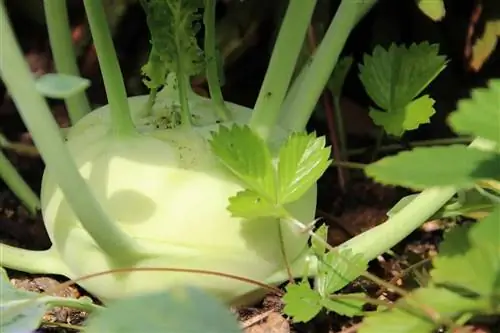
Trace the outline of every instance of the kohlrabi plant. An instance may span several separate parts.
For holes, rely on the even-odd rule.
[[[41,212],[53,246],[47,251],[29,251],[2,245],[2,266],[24,271],[61,274],[73,279],[104,271],[132,269],[81,281],[81,285],[101,300],[106,301],[181,284],[198,286],[233,304],[256,287],[241,280],[199,273],[214,272],[274,284],[302,274],[309,264],[314,272],[314,261],[307,248],[309,235],[303,229],[315,220],[316,182],[329,164],[329,153],[323,139],[303,131],[315,104],[333,69],[350,31],[376,1],[342,3],[317,52],[295,81],[290,81],[317,1],[291,1],[286,12],[260,93],[253,109],[225,102],[220,92],[214,33],[214,1],[191,1],[161,0],[141,1],[151,33],[151,50],[148,63],[143,66],[145,82],[152,92],[148,95],[127,97],[101,0],[85,0],[84,4],[105,85],[109,104],[91,112],[83,93],[89,82],[80,78],[71,47],[64,1],[45,2],[45,8],[50,40],[58,73],[34,79],[21,55],[6,13],[2,6],[2,41],[9,48],[2,48],[1,75],[46,164],[41,193]],[[49,112],[44,96],[64,98],[72,120],[71,129],[61,132]],[[212,99],[197,96],[190,88],[189,78],[203,72],[207,75]],[[204,48],[198,47],[195,37],[201,19],[206,26]],[[159,267],[185,270],[181,272],[143,272],[138,269]],[[278,121],[281,116],[291,120],[284,125]]]
[[[102,2],[98,0],[83,0],[109,103],[91,112],[84,94],[89,82],[79,77],[70,38],[65,0],[44,2],[51,47],[58,73],[34,79],[22,55],[3,3],[0,7],[0,75],[14,101],[46,165],[39,205],[52,245],[47,251],[33,251],[1,245],[0,265],[31,273],[60,274],[72,279],[106,304],[111,304],[110,312],[84,304],[85,309],[111,316],[113,305],[132,313],[130,302],[114,302],[134,298],[147,302],[143,295],[174,288],[173,299],[184,300],[190,296],[195,304],[200,294],[173,287],[197,287],[228,304],[248,303],[264,285],[276,285],[295,278],[314,277],[321,300],[364,272],[368,262],[391,248],[423,223],[452,198],[457,190],[455,186],[429,188],[382,224],[352,239],[327,254],[324,239],[312,232],[316,206],[316,183],[331,162],[324,138],[306,132],[305,127],[323,90],[327,85],[348,36],[357,23],[377,1],[342,0],[318,48],[305,65],[297,69],[297,61],[317,1],[290,0],[286,11],[257,100],[252,109],[224,101],[220,88],[214,24],[215,0],[141,0],[151,34],[151,51],[143,72],[150,94],[127,97]],[[65,99],[72,123],[68,130],[60,131],[43,97]],[[207,76],[211,98],[198,97],[190,88],[190,77],[201,73]],[[200,48],[195,37],[201,20],[205,26],[204,46]],[[12,323],[16,317],[17,299],[4,315]],[[356,313],[338,304],[330,307],[341,313]],[[326,272],[325,266],[339,268],[341,275]],[[94,325],[94,331],[108,331],[105,326]],[[436,58],[435,74],[443,64]],[[312,247],[307,243],[312,234]],[[415,97],[416,90],[406,96]],[[295,70],[300,73],[292,80]]]

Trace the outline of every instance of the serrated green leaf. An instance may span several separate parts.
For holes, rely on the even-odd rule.
[[[486,88],[478,88],[473,90],[471,94],[471,98],[459,101],[457,111],[451,114],[449,118],[449,122],[452,127],[457,133],[479,137],[490,140],[500,145],[500,80],[491,80]]]
[[[468,294],[474,299],[479,298],[491,300],[492,304],[481,302],[475,302],[479,306],[489,306],[485,308],[479,308],[475,310],[492,310],[500,306],[500,207],[498,204],[496,209],[487,217],[479,221],[471,227],[460,226],[449,231],[439,249],[439,254],[433,261],[434,269],[430,272],[435,284],[445,285],[453,290]]]
[[[396,109],[390,111],[384,112],[371,108],[369,114],[376,125],[383,127],[386,133],[398,137],[402,135],[405,131],[417,129],[421,124],[430,123],[430,118],[435,112],[433,106],[435,101],[427,95],[424,95],[406,105],[404,108],[396,110]]]
[[[233,125],[230,129],[222,125],[217,132],[213,133],[210,143],[212,149],[221,163],[225,166],[237,177],[243,182],[247,188],[252,190],[261,196],[266,197],[268,201],[276,202],[275,179],[275,171],[272,162],[271,154],[265,142],[247,126]]]
[[[288,284],[286,287],[286,292],[282,299],[285,305],[283,310],[284,314],[292,317],[293,322],[307,322],[314,318],[323,308],[322,301],[322,297],[317,292],[312,289],[307,281],[302,281],[296,284]]]
[[[150,78],[149,86],[157,88],[156,84],[161,81],[161,74],[168,74],[168,72],[175,72],[179,76],[187,76],[196,75],[201,72],[204,67],[203,51],[199,47],[196,39],[196,35],[200,27],[196,22],[200,17],[198,10],[204,7],[204,0],[186,0],[182,1],[174,0],[141,0],[140,3],[146,14],[147,23],[151,36],[151,40],[152,46],[150,56],[150,63],[143,67],[143,73]]]
[[[255,219],[261,217],[283,217],[284,215],[282,210],[264,197],[252,191],[246,190],[238,192],[236,196],[231,197],[229,200],[230,203],[228,209],[234,217],[241,217],[247,219]]]
[[[330,251],[320,258],[319,263],[318,273],[315,280],[315,286],[321,296],[325,298],[344,287],[362,274],[367,269],[368,265],[362,254],[353,254],[352,249],[344,249],[339,252],[335,251]]]
[[[380,46],[375,47],[372,55],[364,55],[364,63],[359,66],[360,70],[360,78],[368,94],[375,103],[381,108],[390,112],[397,110],[401,110],[424,90],[430,82],[436,78],[446,65],[446,57],[438,55],[438,46],[425,42],[420,44],[412,44],[409,48],[392,44],[387,51]]]
[[[278,174],[279,189],[278,200],[279,204],[284,204],[298,200],[301,197],[313,186],[326,170],[330,163],[329,158],[330,150],[325,147],[325,137],[316,138],[314,134],[300,133],[293,133],[281,148],[279,153]]]
[[[411,151],[402,152],[394,156],[384,158],[366,167],[364,172],[379,183],[403,186],[415,189],[423,189],[435,186],[455,186],[463,188],[467,188],[474,185],[477,181],[487,179],[500,179],[500,154],[493,152],[479,150],[460,145],[453,146],[416,148]]]
[[[350,317],[362,315],[364,313],[363,306],[368,302],[362,299],[365,295],[361,293],[352,293],[354,294],[337,295],[340,297],[330,298],[326,298],[322,300],[322,305],[328,310],[337,314]],[[360,299],[349,298],[349,296],[355,296]],[[345,295],[347,297],[341,297]]]
[[[89,316],[85,329],[86,333],[121,333],[125,331],[130,332],[164,332],[187,333],[199,332],[214,333],[242,333],[235,316],[218,300],[195,288],[178,288],[167,291],[144,294],[134,297],[123,299],[117,302],[109,303],[105,311],[100,311]]]
[[[61,99],[65,99],[86,90],[90,85],[90,80],[81,77],[58,73],[50,73],[42,76],[37,79],[35,85],[37,92],[48,98]]]
[[[440,21],[445,16],[446,12],[445,6],[444,5],[443,0],[416,0],[417,4],[419,8],[426,16],[430,18],[434,21]]]
[[[317,236],[324,241],[321,241],[315,237],[311,237],[311,247],[315,255],[320,256],[321,256],[325,255],[327,240],[328,233],[328,229],[327,225],[323,224],[315,231],[316,236]]]
[[[341,95],[343,85],[346,77],[348,73],[351,68],[353,61],[354,60],[352,56],[345,56],[340,59],[336,65],[328,82],[328,87],[333,95],[337,97]]]
[[[433,333],[440,325],[431,320],[421,307],[419,308],[413,304],[417,304],[442,315],[450,317],[453,319],[457,318],[459,314],[474,306],[474,301],[460,296],[445,289],[432,287],[420,288],[413,292],[406,298],[402,298],[396,302],[396,307],[390,309],[372,313],[366,316],[358,331],[360,333]]]

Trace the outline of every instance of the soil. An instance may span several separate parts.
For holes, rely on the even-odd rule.
[[[358,172],[350,172],[350,179],[344,187],[339,185],[337,170],[331,167],[319,182],[319,197],[317,214],[329,227],[328,241],[333,245],[338,245],[350,238],[385,221],[387,211],[401,198],[410,192],[404,189],[384,186],[374,183]],[[455,60],[431,87],[430,91],[437,96],[437,115],[433,124],[411,134],[402,140],[439,138],[451,135],[444,119],[454,107],[458,99],[467,95],[471,87],[483,84],[487,77],[495,76],[499,67],[495,57],[485,65],[490,74],[478,73],[470,76],[461,66],[463,45],[458,42],[467,29],[470,8],[451,7],[449,22],[445,22],[438,30],[439,41],[443,43],[444,52]],[[267,295],[262,301],[250,308],[238,309],[237,314],[246,333],[330,333],[339,332],[358,323],[361,318],[350,318],[323,313],[307,324],[292,324],[282,313],[283,304],[277,295]],[[252,107],[265,72],[272,33],[266,26],[274,23],[273,18],[269,16],[259,17],[259,28],[250,44],[227,69],[224,95],[228,100]],[[395,247],[393,256],[382,256],[370,263],[370,271],[380,277],[408,289],[418,286],[413,276],[402,277],[403,271],[414,264],[430,258],[437,253],[443,232],[441,227],[430,227],[430,223],[417,230]],[[50,243],[40,216],[31,217],[5,185],[0,183],[0,242],[29,249],[40,250],[50,248]],[[128,90],[131,95],[145,92],[144,87],[140,85],[139,66],[142,55],[137,49],[147,52],[148,45],[144,20],[136,9],[127,11],[127,25],[117,26],[116,43]],[[346,114],[346,128],[349,135],[350,148],[373,147],[373,138],[368,134],[373,128],[366,111],[370,103],[355,75],[351,73],[346,80],[345,97],[341,103]],[[353,54],[358,62],[363,53],[369,51],[373,42],[380,41],[380,36],[367,42],[366,34],[375,25],[386,33],[403,21],[421,22],[422,18],[412,12],[396,6],[388,7],[388,1],[381,1],[381,5],[362,21],[346,45],[346,53]],[[46,35],[34,19],[26,20],[25,13],[12,1],[7,1],[22,46],[34,73],[40,75],[53,70]],[[0,85],[0,130],[11,141],[29,143],[30,140],[14,105],[4,93],[4,87]],[[96,59],[91,47],[84,45],[80,60],[83,76],[90,78],[93,83],[88,95],[94,105],[103,105],[106,101]],[[66,308],[55,308],[45,316],[43,324],[38,333],[59,333],[76,331],[55,324],[81,325],[86,317],[85,313]],[[23,156],[6,150],[8,156],[35,191],[39,190],[44,166],[39,157]],[[41,292],[66,280],[62,277],[33,275],[7,270],[11,281],[17,288]],[[395,300],[398,296],[364,279],[358,279],[346,287],[343,292],[363,291],[375,299]],[[397,27],[398,36],[386,35],[384,39],[397,41],[436,40],[425,34],[437,33],[428,23],[414,30]],[[326,135],[330,134],[324,117],[319,111],[309,125],[310,129]],[[78,1],[69,1],[72,5],[72,20],[75,31],[81,28],[82,12]],[[60,103],[49,101],[61,126],[68,124],[64,108]],[[66,297],[80,297],[87,293],[72,285],[59,294]],[[368,153],[357,157],[353,161],[366,163],[370,161],[370,150]],[[197,92],[206,93],[206,86],[202,83],[195,86]],[[388,17],[387,26],[380,28],[381,22]],[[456,35],[450,36],[450,25]]]

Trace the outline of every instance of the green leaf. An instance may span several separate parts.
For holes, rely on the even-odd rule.
[[[60,74],[50,73],[42,76],[37,79],[35,84],[37,92],[48,98],[61,99],[65,99],[74,95],[82,92],[86,90],[90,85],[90,80],[76,76],[69,75],[65,74]]]
[[[417,4],[419,8],[426,16],[430,18],[434,21],[441,21],[445,15],[446,14],[446,10],[444,5],[443,0],[416,0]]]
[[[234,217],[241,217],[247,219],[255,219],[261,217],[285,217],[284,212],[278,207],[264,197],[252,191],[246,190],[239,192],[234,196],[229,199],[230,204],[228,209]]]
[[[37,298],[40,294],[15,288],[10,282],[8,277],[4,268],[0,267],[0,332],[10,333],[31,332],[37,329],[41,321],[43,316],[47,310],[47,305],[43,299]]]
[[[327,225],[323,224],[315,231],[316,236],[317,236],[324,241],[321,241],[315,237],[311,237],[311,247],[315,255],[319,256],[321,257],[325,255],[327,240],[328,233],[328,229]]]
[[[325,298],[344,287],[358,277],[368,268],[368,264],[362,254],[353,254],[352,249],[345,249],[339,252],[337,251],[330,251],[323,256],[319,261],[318,273],[315,280],[315,286],[321,296]]]
[[[328,82],[328,87],[333,95],[337,97],[341,95],[343,85],[346,77],[348,73],[351,68],[353,61],[354,60],[352,56],[346,56],[341,58],[336,65]]]
[[[85,329],[86,333],[96,333],[149,332],[160,332],[191,333],[195,332],[214,333],[242,333],[235,316],[221,303],[211,296],[195,288],[179,288],[156,293],[144,294],[110,303],[106,309],[90,315]]]
[[[90,311],[101,309],[101,307],[92,303],[91,299],[87,297],[83,297],[76,299],[55,296],[41,295],[38,293],[15,288],[10,282],[8,277],[4,268],[0,267],[0,332],[7,333],[33,332],[39,325],[46,311],[51,307],[55,307],[59,305],[66,306],[73,306]]]
[[[446,57],[438,55],[438,46],[425,42],[420,44],[412,44],[409,48],[392,44],[387,51],[379,46],[375,47],[373,55],[365,55],[364,60],[364,64],[360,64],[360,78],[368,94],[379,107],[390,112],[401,110],[424,90],[430,82],[436,78],[446,65]]]
[[[322,305],[328,310],[337,314],[350,317],[362,315],[364,312],[363,307],[368,301],[361,299],[367,296],[362,293],[351,293],[353,294],[338,295],[334,298],[326,298],[322,300]],[[360,299],[357,299],[352,296],[354,296]]]
[[[465,188],[472,186],[479,180],[492,179],[500,179],[500,154],[466,147],[461,145],[455,145],[446,147],[434,147],[416,148],[411,151],[402,152],[394,156],[384,158],[366,167],[365,171],[368,176],[373,178],[379,183],[403,186],[415,189],[423,189],[435,186],[454,186]]]
[[[330,149],[325,148],[325,137],[316,138],[314,134],[300,133],[293,133],[281,148],[279,153],[278,174],[279,189],[278,200],[279,204],[284,204],[298,200],[307,191],[313,186],[326,170],[330,163],[329,159]]]
[[[271,154],[265,142],[247,126],[242,126],[234,125],[230,129],[224,126],[220,127],[218,132],[213,133],[210,144],[213,151],[219,159],[220,162],[224,165],[250,189],[257,193],[260,196],[266,197],[267,201],[276,202],[275,185],[275,171],[273,166]]]
[[[312,289],[307,281],[302,281],[296,284],[288,284],[286,287],[286,292],[282,299],[285,304],[283,311],[286,315],[293,317],[293,322],[307,322],[314,318],[323,308],[322,297],[317,292]]]
[[[474,301],[460,296],[445,289],[432,287],[420,288],[410,294],[407,298],[403,298],[397,301],[395,307],[389,310],[385,310],[378,312],[374,312],[366,316],[358,331],[360,333],[433,333],[440,325],[434,322],[425,314],[423,310],[414,304],[417,304],[445,316],[449,316],[456,319],[460,314],[473,306]]]
[[[46,304],[42,302],[30,302],[23,300],[25,301],[12,301],[4,303],[2,302],[0,306],[1,310],[0,315],[0,332],[5,333],[10,333],[33,332],[38,328],[43,316],[47,310]]]
[[[473,299],[480,298],[491,300],[492,304],[477,301],[478,310],[493,310],[500,305],[500,207],[498,204],[495,210],[487,217],[479,221],[470,227],[463,226],[457,227],[448,232],[444,241],[440,244],[439,254],[433,261],[434,268],[431,273],[434,283],[445,286],[457,291],[470,295]],[[480,304],[488,308],[479,308]]]
[[[155,89],[160,87],[165,84],[165,81],[169,72],[167,67],[164,64],[158,52],[154,49],[154,45],[149,55],[148,61],[141,69],[141,73],[144,77],[143,82],[149,89]]]
[[[493,141],[500,145],[500,80],[491,80],[486,88],[478,88],[473,90],[471,94],[471,98],[459,101],[457,111],[451,114],[449,118],[449,122],[452,127],[457,133],[479,137]]]
[[[161,75],[171,72],[176,72],[178,76],[190,76],[198,74],[203,70],[204,66],[203,52],[199,47],[196,39],[196,35],[199,30],[199,25],[194,23],[200,18],[198,10],[204,6],[204,0],[140,0],[141,4],[146,14],[147,22],[151,35],[151,41],[152,45],[150,57],[149,56],[150,63],[143,68],[143,73],[150,78],[150,87],[157,87],[156,84],[161,81]]]
[[[402,135],[405,131],[417,129],[421,124],[430,123],[430,118],[435,112],[433,106],[435,101],[426,94],[411,102],[401,109],[393,109],[390,111],[384,112],[371,108],[369,114],[376,125],[383,127],[386,133],[398,137]]]

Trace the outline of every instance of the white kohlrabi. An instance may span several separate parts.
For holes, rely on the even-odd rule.
[[[170,126],[178,106],[171,94],[166,91],[159,94],[152,113],[146,116],[142,110],[149,96],[129,97],[132,116],[140,134],[120,138],[111,134],[109,108],[105,106],[87,115],[69,130],[67,144],[81,174],[88,183],[93,193],[113,220],[142,246],[147,255],[141,260],[109,258],[97,245],[74,214],[50,171],[46,170],[43,178],[41,196],[43,216],[53,246],[68,269],[67,275],[71,278],[122,267],[201,269],[236,275],[263,282],[277,272],[286,269],[282,248],[283,242],[287,261],[293,263],[307,247],[308,234],[286,222],[271,218],[248,220],[232,217],[227,208],[229,198],[245,188],[221,165],[211,151],[207,140],[216,128],[213,106],[210,100],[194,95],[190,96],[190,106],[194,127]],[[227,301],[232,302],[255,287],[247,283],[225,277],[181,272],[157,271],[139,271],[110,274],[82,281],[81,285],[97,297],[107,300],[187,283],[199,286],[220,296]],[[316,201],[315,185],[299,200],[286,207],[300,221],[311,221],[314,217]],[[249,122],[251,110],[235,104],[227,103],[237,124]]]

